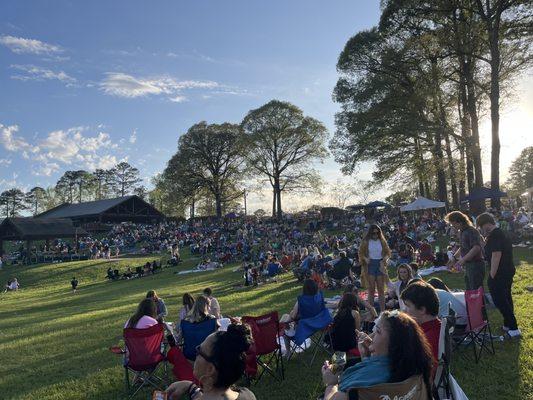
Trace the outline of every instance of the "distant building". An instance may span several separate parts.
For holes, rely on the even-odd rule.
[[[158,222],[166,218],[159,210],[136,195],[131,195],[117,198],[100,200],[73,204],[67,203],[58,206],[35,216],[36,219],[60,218],[70,219],[75,225],[79,225],[93,223],[107,223],[130,222],[149,223]]]

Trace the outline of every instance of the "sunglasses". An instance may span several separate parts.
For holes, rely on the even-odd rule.
[[[209,356],[202,351],[201,346],[202,345],[198,345],[195,349],[196,349],[196,353],[197,357],[199,355],[205,360],[210,363],[215,364],[215,360],[214,357],[210,356]]]

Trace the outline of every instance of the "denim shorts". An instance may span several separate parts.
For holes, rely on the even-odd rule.
[[[368,265],[368,275],[377,277],[383,275],[383,274],[380,269],[382,259],[371,259]]]

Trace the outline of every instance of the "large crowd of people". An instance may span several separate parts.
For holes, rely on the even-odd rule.
[[[220,224],[173,225],[171,238],[159,238],[165,250],[172,251],[174,243],[180,248],[189,247],[192,254],[241,264],[246,285],[256,284],[263,276],[270,277],[290,271],[304,284],[291,312],[280,319],[285,328],[281,340],[288,357],[300,331],[299,325],[323,315],[330,327],[328,343],[336,353],[342,353],[348,360],[342,369],[328,361],[321,367],[325,388],[324,399],[346,399],[350,388],[404,381],[412,376],[419,376],[429,399],[434,395],[434,376],[437,364],[441,320],[453,309],[459,329],[468,323],[463,290],[473,290],[485,285],[485,264],[489,266],[488,288],[494,304],[504,317],[503,330],[508,338],[518,338],[521,334],[514,315],[511,288],[514,272],[512,239],[515,235],[506,231],[510,225],[503,224],[491,214],[485,213],[476,218],[476,226],[465,213],[451,212],[444,218],[428,213],[417,220],[383,214],[374,217],[375,223],[369,224],[364,217],[336,222],[336,234],[323,234],[315,222],[303,227],[296,221],[227,222]],[[234,318],[225,323],[220,305],[209,287],[195,299],[188,293],[183,294],[183,306],[171,331],[173,371],[177,381],[167,389],[171,399],[188,393],[194,399],[216,393],[225,393],[231,398],[254,398],[251,391],[231,388],[245,372],[244,354],[250,337],[247,329]],[[435,266],[465,273],[465,287],[460,291],[452,291],[439,278],[433,277],[426,282],[420,275]],[[214,384],[221,369],[220,359],[236,357],[240,360],[235,374],[229,379]],[[343,288],[342,298],[332,306],[325,300],[322,288]],[[161,321],[164,315],[151,306],[143,311],[152,325]],[[442,248],[432,246],[441,235],[450,235],[450,245]],[[215,350],[217,342],[225,337],[233,339],[237,344]],[[395,268],[397,278],[390,281],[389,268]],[[141,321],[139,312],[128,321]],[[186,341],[195,341],[196,347],[193,351]],[[234,356],[222,353],[235,349]],[[197,344],[199,332],[203,341]]]
[[[426,212],[413,216],[376,211],[371,217],[363,213],[334,220],[321,221],[308,216],[278,220],[233,219],[222,221],[166,222],[155,225],[124,223],[116,225],[101,239],[85,237],[78,242],[78,249],[89,251],[91,258],[107,258],[123,253],[151,254],[165,252],[169,255],[169,264],[176,265],[181,261],[180,252],[187,248],[199,260],[199,267],[215,262],[217,267],[233,262],[242,268],[244,287],[261,285],[284,273],[292,273],[302,285],[303,289],[292,310],[280,320],[284,327],[280,339],[288,358],[309,320],[318,318],[329,326],[328,340],[332,350],[349,358],[343,368],[326,362],[321,370],[325,388],[324,399],[345,399],[350,388],[404,381],[413,376],[420,376],[429,399],[433,394],[433,379],[438,359],[438,343],[442,319],[453,309],[459,327],[467,324],[464,290],[474,290],[485,286],[486,264],[488,268],[487,286],[493,302],[504,318],[504,330],[507,337],[516,338],[521,336],[514,313],[511,289],[515,268],[513,262],[513,245],[524,241],[530,219],[526,213],[481,214],[474,220],[462,212],[454,211],[444,216]],[[155,291],[151,290],[139,304],[137,310],[125,323],[124,328],[145,329],[165,321],[170,349],[167,355],[177,381],[167,389],[171,399],[187,394],[194,400],[219,395],[234,399],[254,399],[253,392],[233,386],[245,372],[245,355],[252,340],[249,329],[234,318],[227,320],[211,289],[207,288],[195,298],[189,293],[184,293],[182,307],[175,317]],[[445,270],[464,273],[465,285],[462,291],[452,291],[438,277],[423,281],[430,271]],[[107,276],[110,280],[131,279],[156,272],[161,263],[154,262],[123,273],[109,268]],[[326,288],[343,290],[339,301],[329,302],[322,292]],[[18,290],[17,279],[9,282],[5,290]],[[442,245],[442,237],[450,237],[448,245]],[[389,279],[391,269],[395,269],[396,279]],[[78,282],[73,278],[72,288],[75,293]]]

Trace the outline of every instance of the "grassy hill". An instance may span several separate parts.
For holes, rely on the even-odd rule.
[[[186,254],[184,263],[152,276],[128,281],[108,282],[104,279],[108,267],[117,265],[123,271],[127,265],[134,266],[153,260],[153,256],[110,261],[99,260],[29,266],[9,266],[0,271],[0,281],[2,285],[11,277],[16,276],[23,287],[19,292],[0,294],[0,398],[25,400],[64,399],[125,399],[123,373],[119,357],[107,351],[109,346],[120,343],[123,323],[133,312],[147,290],[155,289],[166,302],[169,312],[169,320],[176,320],[183,292],[199,294],[204,287],[211,286],[226,315],[255,315],[272,310],[289,311],[301,289],[291,274],[286,274],[277,282],[251,289],[235,288],[241,281],[241,274],[233,271],[233,264],[217,271],[177,276],[176,271],[191,268],[198,261]],[[484,356],[478,365],[456,354],[452,362],[452,371],[470,399],[518,399],[533,398],[533,350],[531,308],[531,294],[524,287],[533,284],[533,255],[530,249],[517,249],[515,256],[519,264],[513,291],[518,320],[524,336],[521,341],[495,342],[496,356]],[[317,360],[311,369],[304,368],[296,356],[287,367],[285,381],[281,384],[266,377],[253,390],[259,399],[315,399],[321,392],[320,366],[323,359]],[[464,288],[462,276],[447,274],[438,275],[451,287]],[[494,332],[500,332],[501,316],[491,309],[490,316]],[[70,281],[73,275],[80,281],[79,292],[73,295],[70,290]],[[142,392],[136,398],[149,399],[149,392]]]

